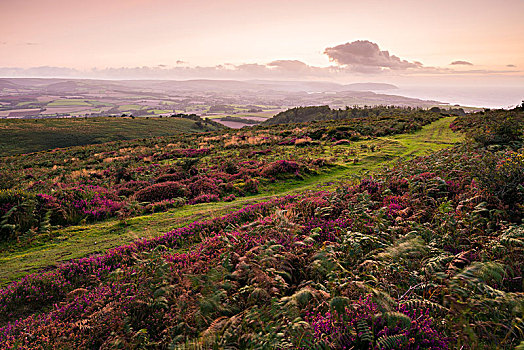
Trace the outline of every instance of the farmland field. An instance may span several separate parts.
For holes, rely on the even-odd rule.
[[[254,82],[230,81],[224,86],[221,81],[206,80],[192,81],[124,81],[73,79],[25,79],[4,78],[0,80],[0,118],[96,117],[119,116],[124,112],[139,117],[185,113],[194,113],[201,116],[220,119],[227,116],[253,118],[261,121],[293,106],[326,105],[336,108],[342,108],[346,106],[365,105],[371,106],[385,104],[416,107],[450,106],[438,101],[428,101],[366,91],[344,90],[351,87],[334,84],[329,87],[338,91],[334,93],[309,93],[308,89],[316,89],[313,84],[307,84],[299,88],[291,88],[286,84],[276,81]],[[319,88],[325,88],[321,83]],[[244,89],[249,85],[249,91]]]

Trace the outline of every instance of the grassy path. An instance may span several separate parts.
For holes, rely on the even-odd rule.
[[[0,286],[30,273],[51,268],[64,261],[102,252],[114,247],[128,243],[140,238],[153,237],[195,221],[220,216],[249,204],[265,200],[270,197],[312,190],[330,189],[339,182],[351,180],[380,168],[395,161],[429,153],[449,146],[462,140],[462,135],[451,132],[449,125],[453,118],[444,118],[425,127],[420,132],[362,141],[355,144],[361,149],[356,163],[340,163],[329,172],[308,178],[301,181],[293,180],[275,185],[259,195],[237,199],[230,203],[209,203],[183,207],[166,212],[131,218],[124,224],[115,219],[88,225],[70,227],[53,232],[53,238],[42,244],[1,253],[0,258]],[[375,151],[371,152],[370,145],[376,146]]]

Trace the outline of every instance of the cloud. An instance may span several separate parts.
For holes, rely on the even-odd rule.
[[[475,70],[462,70],[464,71],[451,70],[450,69],[449,74],[454,74],[459,75],[457,74],[466,75],[476,75],[474,74],[481,75],[495,75],[499,74],[516,73],[520,73],[520,71],[516,70],[495,70],[481,69],[477,69]]]
[[[366,40],[362,40],[326,48],[324,53],[335,63],[326,67],[313,66],[302,61],[287,59],[276,60],[266,63],[253,63],[235,64],[227,63],[211,66],[192,66],[188,62],[177,60],[175,66],[160,64],[156,66],[95,68],[84,70],[60,67],[48,67],[18,68],[14,67],[0,68],[0,77],[72,77],[122,79],[266,79],[289,80],[303,79],[324,80],[338,80],[363,76],[371,77],[376,76],[386,77],[411,76],[418,76],[425,77],[429,76],[489,75],[520,73],[516,70],[495,70],[459,69],[459,65],[471,66],[471,62],[461,61],[455,61],[451,64],[458,67],[440,67],[424,66],[421,62],[405,60],[380,49],[377,44]],[[505,67],[515,68],[515,65],[510,64]]]
[[[39,43],[30,42],[26,42],[25,45],[30,46],[39,45]]]
[[[517,66],[513,64],[509,64],[507,65],[506,66],[506,67],[513,68],[514,68]]]
[[[310,69],[310,66],[309,66],[303,62],[296,60],[278,60],[270,62],[266,65],[270,67],[275,67],[286,71],[301,72],[306,71]]]
[[[423,67],[422,63],[418,62],[411,62],[390,54],[388,51],[382,51],[377,44],[366,40],[360,40],[332,47],[326,48],[324,52],[330,59],[340,65],[349,67],[358,72],[369,72],[373,73],[385,70],[403,70]]]
[[[268,72],[268,67],[265,65],[260,64],[256,63],[255,63],[250,64],[232,65],[227,66],[231,66],[233,70],[236,70],[250,74],[258,75],[259,74],[267,74]]]
[[[2,41],[1,43],[0,41],[0,45],[7,45],[7,42],[6,41]]]
[[[471,62],[460,60],[456,61],[454,61],[449,64],[452,65],[464,65],[473,66],[473,64]]]

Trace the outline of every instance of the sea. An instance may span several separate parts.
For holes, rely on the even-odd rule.
[[[461,86],[453,87],[447,86],[443,87],[435,86],[413,86],[405,87],[399,86],[398,89],[388,91],[387,93],[397,95],[428,100],[434,100],[448,103],[452,105],[457,104],[463,106],[491,108],[501,108],[510,109],[524,102],[524,86],[517,87],[485,86],[481,86],[465,87]]]

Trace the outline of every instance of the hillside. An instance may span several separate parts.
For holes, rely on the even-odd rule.
[[[102,143],[112,141],[130,140],[158,136],[166,136],[185,132],[196,133],[222,129],[220,124],[210,121],[205,121],[195,116],[195,120],[186,118],[124,118],[120,117],[112,118],[103,117],[81,118],[18,119],[0,119],[0,156],[4,156],[35,152],[58,148]]]
[[[524,217],[524,157],[522,151],[523,112],[518,109],[454,117],[428,111],[387,109],[390,113],[375,114],[376,109],[357,109],[367,115],[327,121],[336,111],[316,106],[313,113],[327,120],[293,124],[285,124],[108,143],[4,158],[0,169],[1,257],[0,277],[5,286],[0,292],[0,343],[3,348],[117,348],[165,348],[184,349],[243,348],[332,349],[513,349],[523,340],[522,329]]]

